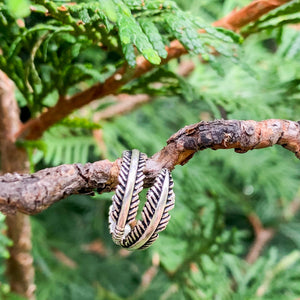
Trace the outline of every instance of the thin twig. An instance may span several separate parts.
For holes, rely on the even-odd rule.
[[[264,228],[259,218],[255,213],[251,213],[248,217],[249,220],[254,230],[255,235],[255,239],[245,259],[249,264],[252,264],[257,260],[261,253],[264,248],[267,244],[274,236],[276,232],[277,231],[273,228]]]
[[[159,254],[156,252],[155,252],[152,257],[152,265],[146,270],[142,276],[140,285],[138,287],[131,297],[129,298],[132,299],[138,299],[146,292],[150,285],[153,280],[157,274],[159,269],[160,259]]]
[[[255,238],[251,247],[245,259],[249,264],[253,264],[259,257],[266,246],[275,236],[277,232],[276,228],[265,228],[261,222],[257,214],[253,212],[248,217],[249,221],[253,228],[255,234]],[[282,222],[286,222],[292,219],[298,212],[300,208],[300,198],[296,197],[288,206],[285,210],[283,214]]]
[[[96,123],[102,120],[109,120],[118,116],[120,116],[132,111],[132,110],[136,109],[140,106],[151,101],[153,98],[150,96],[146,94],[131,95],[125,94],[121,94],[116,97],[117,103],[110,106],[94,114],[93,119]]]

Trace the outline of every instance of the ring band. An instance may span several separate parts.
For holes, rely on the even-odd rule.
[[[165,229],[170,219],[169,211],[175,206],[175,195],[173,191],[173,182],[171,174],[166,168],[161,170],[154,183],[147,193],[146,199],[147,199],[142,211],[142,220],[135,221],[139,203],[139,194],[143,188],[143,183],[145,176],[143,172],[147,156],[135,149],[131,151],[124,151],[121,169],[118,179],[119,183],[112,199],[113,202],[110,208],[109,217],[110,231],[114,242],[123,247],[131,250],[148,248],[158,237],[158,233]]]

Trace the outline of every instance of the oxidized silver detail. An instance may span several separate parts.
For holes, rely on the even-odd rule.
[[[110,231],[113,240],[116,244],[120,244],[122,239],[124,238],[125,228],[128,234],[130,224],[134,221],[137,214],[138,206],[140,201],[139,198],[139,194],[143,188],[143,181],[145,177],[143,173],[143,169],[145,165],[146,155],[135,149],[131,151],[123,151],[122,164],[118,179],[119,183],[112,199],[113,201],[112,206],[111,204],[109,215]]]
[[[166,169],[162,169],[162,170],[156,179],[154,185],[149,190],[146,197],[147,199],[142,211],[142,220],[137,222],[137,224],[121,243],[122,246],[132,250],[137,249],[145,249],[152,245],[159,236],[159,232],[165,229],[170,219],[169,211],[174,208],[175,202],[175,195],[172,189],[174,185],[170,172]]]
[[[145,177],[143,173],[143,169],[145,165],[146,155],[135,149],[131,151],[123,151],[123,157],[122,164],[118,180],[119,182],[115,194],[112,198],[113,202],[110,208],[109,216],[110,232],[115,243],[131,250],[138,249],[146,249],[159,237],[158,233],[165,229],[170,219],[169,211],[175,206],[175,195],[173,191],[173,181],[170,172],[166,169],[162,169],[155,181],[153,186],[149,190],[146,197],[147,199],[142,211],[142,220],[135,221],[139,203],[139,194],[143,188],[143,181]]]

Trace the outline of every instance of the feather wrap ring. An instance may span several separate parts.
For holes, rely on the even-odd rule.
[[[122,164],[118,179],[119,183],[112,199],[112,203],[109,213],[109,226],[113,241],[117,244],[130,250],[140,249],[146,249],[159,237],[158,233],[165,229],[170,219],[169,211],[175,206],[175,195],[173,191],[173,182],[171,174],[166,168],[162,169],[155,181],[152,187],[147,191],[146,202],[142,210],[142,220],[136,220],[139,204],[140,203],[139,194],[142,190],[145,176],[142,172],[145,166],[147,155],[135,149],[131,151],[123,151]]]

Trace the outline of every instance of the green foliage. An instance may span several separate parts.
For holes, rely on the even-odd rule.
[[[158,65],[161,61],[157,53],[152,46],[147,37],[144,33],[141,28],[137,23],[130,10],[125,4],[120,1],[115,1],[117,8],[117,22],[120,41],[122,46],[125,57],[131,66],[135,67],[135,59],[131,60],[131,51],[128,52],[124,50],[131,46],[132,50],[134,45],[135,45],[141,54],[149,61],[154,64]],[[128,58],[127,53],[130,55]]]
[[[12,244],[11,240],[8,239],[4,233],[7,228],[5,222],[5,217],[1,212],[0,214],[0,258],[3,262],[3,260],[9,258],[9,252],[7,247],[11,246]],[[5,296],[9,294],[10,289],[8,284],[0,281],[0,295],[1,299]],[[0,272],[0,278],[4,276],[5,270],[5,265],[1,263]]]
[[[299,270],[300,255],[300,251],[294,251],[280,259],[276,250],[272,248],[266,257],[260,258],[255,264],[250,267],[246,265],[232,256],[226,256],[225,263],[229,268],[233,275],[234,280],[238,287],[234,299],[292,299],[299,294],[299,288],[296,282],[298,279],[300,274]],[[289,287],[285,286],[282,282],[289,282]]]
[[[272,29],[278,28],[286,24],[296,24],[300,22],[300,0],[292,0],[294,1],[289,1],[285,4],[271,11],[260,19],[249,26],[243,32],[247,34],[258,32],[263,30]]]
[[[160,57],[165,58],[167,57],[167,51],[165,50],[165,46],[162,37],[159,32],[153,21],[151,21],[151,19],[144,17],[146,18],[141,18],[139,19],[139,23],[143,31],[144,31],[153,47],[157,52]]]
[[[29,157],[31,173],[35,171],[35,166],[40,163],[49,164],[56,166],[62,164],[82,163],[83,164],[88,162],[91,155],[99,155],[99,152],[96,146],[96,141],[91,135],[91,130],[99,129],[100,125],[92,122],[87,119],[77,118],[71,118],[73,119],[66,118],[58,124],[45,133],[42,139],[37,141],[20,141],[18,146],[26,147]]]
[[[239,155],[231,151],[204,151],[195,156],[186,166],[176,168],[173,173],[175,183],[176,203],[170,223],[158,240],[148,251],[130,252],[125,257],[112,242],[107,229],[107,215],[111,195],[105,194],[91,198],[84,196],[74,196],[57,204],[35,218],[36,244],[35,255],[38,259],[38,299],[46,299],[50,297],[69,299],[154,299],[211,299],[215,297],[222,299],[259,299],[256,292],[271,276],[272,284],[267,285],[263,299],[273,299],[282,294],[288,299],[292,299],[298,292],[299,264],[298,254],[288,253],[297,247],[294,241],[298,240],[297,227],[288,221],[282,221],[282,212],[286,209],[298,190],[300,174],[296,159],[285,150],[274,148]],[[124,149],[137,148],[150,155],[163,147],[167,137],[185,124],[199,121],[198,112],[211,111],[206,102],[197,100],[186,102],[179,98],[161,98],[131,114],[102,125],[106,144],[109,150],[109,159],[114,160]],[[266,226],[279,226],[278,240],[272,243],[276,253],[268,251],[251,267],[242,260],[252,242],[251,228],[245,217],[252,211],[258,214]],[[149,286],[144,290],[140,288],[142,274],[151,266],[151,259],[154,255],[159,256],[161,266]],[[62,261],[55,258],[52,248],[60,250],[78,264],[75,269],[65,266]],[[100,244],[100,253],[87,251],[87,245],[97,240]],[[45,229],[42,237],[38,233],[41,227]],[[263,105],[258,98],[255,103],[259,106]],[[299,216],[293,221],[296,225],[299,221]],[[287,239],[294,238],[292,243],[287,243]],[[65,215],[69,215],[65,220],[61,217]],[[284,173],[285,180],[281,181]]]
[[[7,247],[12,245],[11,241],[4,235],[1,234],[0,237],[0,257],[2,258],[6,258],[6,260],[9,256],[9,251],[8,253]],[[6,230],[5,219],[5,217],[1,212],[0,217],[0,231],[3,232]],[[0,270],[1,274],[4,271],[2,267]]]
[[[15,82],[26,101],[29,108],[33,114],[39,113],[43,108],[48,106],[48,99],[50,94],[57,101],[57,95],[65,95],[80,82],[87,81],[92,83],[105,80],[125,58],[131,67],[136,66],[136,55],[140,53],[153,64],[160,64],[162,58],[166,58],[167,54],[164,46],[176,37],[192,53],[201,53],[204,59],[213,61],[213,66],[217,65],[211,54],[213,48],[228,56],[234,56],[232,49],[236,42],[231,32],[217,29],[203,23],[199,26],[198,19],[179,9],[175,2],[169,1],[132,1],[110,0],[95,2],[87,2],[71,5],[67,2],[62,5],[53,1],[37,0],[31,2],[31,13],[26,19],[17,21],[14,13],[7,2],[0,2],[0,47],[3,53],[0,59],[0,68],[6,72]],[[86,55],[92,49],[99,58],[98,64]],[[114,53],[114,57],[109,64],[107,59],[109,53]],[[205,29],[205,33],[198,34],[200,28]],[[16,8],[22,9],[17,4]]]
[[[183,78],[171,70],[166,67],[161,67],[161,68],[154,70],[146,75],[122,87],[121,91],[127,93],[131,94],[146,93],[153,96],[166,96],[179,95],[189,101],[195,99],[198,95],[195,91],[193,86]]]
[[[74,117],[70,118],[66,118],[60,121],[59,124],[71,128],[83,128],[92,130],[95,129],[100,129],[101,127],[101,125],[97,123],[93,122],[92,123],[89,119],[83,118]]]
[[[7,7],[12,16],[13,16],[16,18],[22,18],[27,17],[30,13],[29,1],[27,0],[6,0]]]
[[[65,127],[60,126],[56,126],[47,132],[44,137],[43,141],[46,147],[46,152],[43,158],[46,164],[58,165],[64,163],[68,164],[77,162],[80,163],[84,163],[88,162],[89,156],[89,151],[92,150],[96,151],[95,153],[98,153],[95,148],[95,141],[90,135],[87,130],[77,129],[69,129]]]
[[[19,91],[17,97],[21,106],[27,105],[33,116],[54,105],[60,95],[72,94],[97,82],[102,82],[126,61],[131,66],[135,66],[136,56],[141,54],[152,63],[157,64],[168,55],[164,47],[174,38],[179,39],[191,54],[201,54],[203,59],[209,59],[213,69],[194,56],[195,71],[185,79],[177,75],[178,66],[182,61],[173,61],[162,67],[154,67],[153,71],[127,84],[120,91],[133,94],[146,93],[154,97],[152,102],[129,114],[101,124],[102,139],[92,134],[101,127],[92,121],[97,113],[115,103],[111,98],[101,99],[48,130],[40,141],[21,141],[30,154],[32,170],[67,163],[85,163],[107,158],[113,161],[126,149],[137,148],[149,156],[163,148],[169,136],[187,124],[219,118],[260,120],[268,118],[280,118],[299,120],[300,106],[300,32],[282,24],[297,19],[299,1],[290,1],[243,30],[245,34],[260,32],[242,41],[241,37],[230,31],[206,25],[239,5],[242,1],[226,0],[221,6],[219,1],[148,1],[133,0],[79,1],[73,6],[67,1],[31,1],[31,14],[24,19],[24,27],[9,8],[8,1],[0,1],[0,47],[3,53],[0,57],[0,68],[6,71],[16,84]],[[177,166],[173,172],[176,203],[170,223],[158,240],[148,251],[124,252],[112,243],[108,230],[107,216],[112,194],[105,194],[93,196],[77,195],[61,201],[33,218],[33,253],[36,267],[37,299],[108,300],[197,299],[294,299],[299,296],[300,260],[300,215],[291,209],[291,203],[299,198],[300,169],[298,160],[289,152],[279,147],[273,147],[240,155],[231,151],[204,151],[199,153],[184,166]],[[250,214],[256,214],[265,228],[273,228],[275,236],[252,265],[245,262],[245,258],[255,239],[253,229],[248,219]],[[2,268],[0,274],[0,297],[9,293]],[[8,242],[0,233],[0,254],[6,259]],[[148,285],[142,280],[143,274],[154,274]],[[223,56],[213,58],[211,46]],[[0,230],[4,231],[4,223],[0,218]],[[236,51],[240,43],[243,51]],[[183,12],[182,7],[192,12]]]

